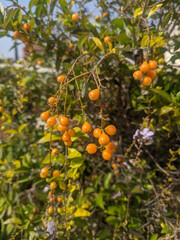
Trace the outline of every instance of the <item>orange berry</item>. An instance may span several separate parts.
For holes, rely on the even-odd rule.
[[[107,43],[111,41],[111,37],[107,36],[104,38],[104,42]]]
[[[91,143],[87,145],[86,150],[89,154],[93,154],[97,152],[97,146],[95,144]]]
[[[102,16],[104,17],[102,18],[104,18],[108,17],[109,13],[108,12],[104,12]]]
[[[141,80],[143,76],[142,72],[140,71],[135,71],[133,74],[134,79],[137,80]]]
[[[28,41],[26,36],[22,36],[21,39],[21,41],[25,43],[26,42]]]
[[[149,66],[150,70],[152,70],[156,69],[158,65],[156,61],[151,60],[150,62],[149,60]]]
[[[45,111],[47,112],[43,112],[41,115],[41,119],[45,121],[47,121],[47,120],[49,117],[50,116],[49,111]]]
[[[98,89],[95,89],[89,92],[89,98],[94,101],[99,99],[100,94]]]
[[[156,78],[156,72],[152,70],[148,70],[147,72],[147,76],[151,78],[152,78],[152,80]]]
[[[58,170],[54,170],[53,173],[53,177],[56,177],[54,178],[59,177],[60,173],[60,171]]]
[[[52,97],[51,96],[48,100],[48,103],[51,105],[55,106],[56,102],[57,102],[56,98]]]
[[[100,136],[98,141],[100,145],[104,146],[108,144],[110,141],[110,139],[108,135],[103,132]]]
[[[63,116],[60,118],[60,124],[64,126],[68,126],[69,123],[69,119],[67,117]]]
[[[106,133],[110,135],[111,136],[115,135],[116,133],[116,127],[114,125],[110,125],[105,128]]]
[[[143,63],[140,67],[140,71],[144,73],[145,72],[147,72],[150,68],[149,69],[149,65],[146,61],[144,62]]]
[[[46,175],[45,175],[41,173],[40,174],[41,179],[42,178],[46,178]]]
[[[62,202],[62,198],[59,196],[58,198],[57,196],[57,201],[60,202]]]
[[[31,29],[31,25],[27,23],[26,22],[23,26],[23,27],[26,31],[30,31]]]
[[[72,141],[70,139],[69,141],[66,141],[63,143],[67,146],[71,146],[72,145]]]
[[[77,14],[73,14],[72,16],[72,20],[76,22],[78,22],[79,19],[79,15]]]
[[[124,163],[121,163],[120,166],[121,167],[123,168],[124,167]]]
[[[87,122],[85,122],[82,126],[82,132],[86,133],[90,133],[92,130],[92,126]]]
[[[105,146],[106,150],[110,152],[111,153],[115,152],[116,147],[114,143],[110,142],[109,144]]]
[[[108,160],[110,160],[112,156],[112,155],[109,151],[105,150],[103,150],[102,155],[103,159]]]
[[[59,150],[57,148],[53,148],[55,149],[52,149],[52,154],[53,156],[57,156],[59,154]]]
[[[95,138],[99,138],[101,134],[101,132],[102,132],[100,128],[96,128],[95,130],[94,128],[93,135]]]
[[[114,174],[118,175],[116,174],[119,174],[119,170],[115,170],[114,173]]]
[[[68,132],[71,137],[74,137],[75,135],[75,130],[73,129],[69,129]]]
[[[112,168],[117,168],[117,164],[115,163],[113,163],[112,166]]]
[[[41,170],[41,174],[46,175],[50,172],[49,171],[48,168],[42,168]]]
[[[117,160],[117,162],[122,162],[122,158],[118,157]]]
[[[43,61],[42,63],[42,60],[38,60],[37,63],[38,65],[42,65]]]
[[[55,197],[51,197],[49,201],[51,202],[55,202]]]
[[[95,19],[97,22],[100,18],[101,17],[97,15],[96,17],[95,15]]]
[[[69,142],[67,141],[71,140],[71,137],[67,131],[63,134],[62,139],[64,142]]]
[[[147,76],[145,76],[142,82],[144,84],[142,85],[149,86],[151,84],[152,80],[153,79]]]
[[[48,209],[48,213],[51,214],[54,212],[54,209],[51,205]]]
[[[65,77],[64,75],[60,75],[57,77],[57,81],[60,83],[62,83],[64,81]]]
[[[55,194],[51,191],[49,191],[48,195],[51,197],[51,196]]]
[[[49,127],[54,127],[52,126],[56,125],[56,118],[54,117],[50,117],[47,119],[47,123]]]
[[[16,38],[20,38],[21,36],[20,32],[16,30],[16,31],[13,32],[13,36]]]
[[[67,126],[64,126],[60,124],[58,124],[58,128],[57,126],[58,131],[63,132],[67,131]]]
[[[50,187],[51,189],[55,189],[57,186],[56,182],[51,182]]]

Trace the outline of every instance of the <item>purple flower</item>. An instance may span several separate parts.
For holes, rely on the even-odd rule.
[[[48,222],[47,225],[47,231],[51,236],[55,230],[55,224],[52,220],[51,222]]]
[[[152,136],[154,135],[154,132],[149,130],[148,128],[144,128],[141,132],[140,130],[140,133],[142,137],[143,140],[152,140]]]
[[[134,140],[139,136],[140,130],[138,128],[133,136],[133,140]]]

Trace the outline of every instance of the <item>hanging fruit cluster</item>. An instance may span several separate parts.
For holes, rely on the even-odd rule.
[[[143,62],[141,66],[140,65],[140,70],[135,71],[133,74],[134,79],[138,81],[141,81],[142,79],[142,84],[145,86],[150,86],[152,82],[156,77],[156,72],[154,71],[157,67],[158,65],[156,61],[151,60],[151,62],[150,60],[148,64],[147,61]]]

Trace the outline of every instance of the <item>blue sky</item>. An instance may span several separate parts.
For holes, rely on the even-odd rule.
[[[14,58],[15,53],[13,48],[10,52],[9,50],[12,46],[13,45],[13,41],[12,39],[7,37],[2,37],[4,38],[0,38],[0,58]],[[24,5],[24,6],[28,7],[30,0],[20,0],[18,1],[20,5]],[[11,5],[11,4],[12,3],[7,0],[0,0],[0,3],[2,3],[4,7]],[[23,44],[21,44],[18,48],[19,57],[23,56],[22,55],[22,52]],[[92,3],[90,3],[88,4],[88,8],[91,12],[93,8],[94,10],[94,6],[92,6]],[[99,10],[97,9],[92,13],[95,14],[95,13],[98,14],[99,12]]]
[[[13,42],[10,38],[6,37],[2,37],[4,38],[0,38],[0,58],[14,58],[14,49],[10,51],[9,50],[13,44]],[[5,8],[6,7],[10,5],[11,3],[7,0],[0,0],[0,4],[1,2]],[[19,0],[19,2],[21,5],[28,6],[29,0]],[[22,47],[19,47],[19,54],[21,57],[22,53]]]

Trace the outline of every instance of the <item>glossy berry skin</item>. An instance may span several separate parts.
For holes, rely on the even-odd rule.
[[[43,168],[42,167],[41,172],[43,175],[47,175],[49,172],[48,168]]]
[[[41,179],[42,178],[46,178],[46,175],[45,175],[41,173],[40,174]]]
[[[110,142],[109,144],[105,146],[105,149],[111,153],[114,153],[116,149],[116,147],[114,143]]]
[[[113,163],[112,166],[113,170],[115,168],[117,168],[117,164],[115,163]]]
[[[143,85],[148,86],[152,83],[152,78],[151,78],[147,76],[145,78],[144,76],[143,82],[142,80]]]
[[[19,31],[15,31],[14,30],[13,35],[15,38],[20,38],[21,36],[20,32]]]
[[[58,170],[54,170],[53,173],[53,177],[56,177],[54,178],[59,177],[60,173],[60,171]]]
[[[110,125],[105,128],[106,133],[110,135],[111,136],[115,135],[116,133],[116,127],[114,125]]]
[[[75,130],[73,129],[69,129],[68,132],[71,137],[74,137],[75,135]]]
[[[146,61],[144,62],[143,63],[140,67],[140,71],[144,73],[148,71],[150,68],[149,69],[149,65]]]
[[[156,78],[156,72],[152,70],[148,70],[147,72],[147,76],[151,78],[152,78],[152,80]]]
[[[57,196],[57,201],[60,202],[62,202],[62,198],[59,196],[58,198]]]
[[[64,126],[60,124],[58,124],[58,129],[57,127],[58,131],[63,132],[67,131],[67,128],[69,127],[65,126]]]
[[[51,189],[55,189],[57,186],[56,182],[51,182],[50,187]]]
[[[63,134],[62,139],[64,142],[69,142],[67,141],[71,140],[71,137],[67,131]]]
[[[142,72],[140,71],[135,71],[133,74],[134,79],[137,80],[141,80],[143,76]]]
[[[97,22],[100,18],[101,17],[97,15],[96,17],[95,15],[95,19]]]
[[[4,107],[0,106],[0,112],[2,113],[4,111]]]
[[[65,80],[65,76],[63,75],[59,75],[57,78],[57,82],[61,83]]]
[[[122,158],[118,157],[117,160],[117,162],[122,162]]]
[[[50,116],[49,111],[45,111],[47,112],[43,112],[41,115],[41,119],[45,121],[47,121],[47,120],[49,117]]]
[[[94,128],[93,135],[95,138],[99,138],[102,132],[100,128],[96,128],[95,130]]]
[[[102,155],[103,159],[108,160],[110,160],[112,156],[112,155],[109,151],[105,150],[103,150]]]
[[[90,133],[92,130],[92,129],[91,125],[87,122],[85,122],[82,126],[82,132],[86,133]]]
[[[40,60],[38,60],[37,63],[38,65],[42,65],[44,63]]]
[[[57,102],[56,98],[52,97],[51,96],[48,100],[48,103],[51,105],[55,106],[56,102]]]
[[[111,37],[107,36],[104,38],[104,42],[107,43],[111,41]]]
[[[67,117],[63,116],[61,116],[60,120],[60,124],[63,126],[68,126],[69,122],[69,119]]]
[[[51,205],[48,209],[48,213],[51,214],[55,211],[54,210],[52,206]]]
[[[55,149],[52,149],[52,154],[53,156],[57,156],[59,154],[59,150],[57,148],[53,148]]]
[[[104,17],[102,18],[104,18],[108,17],[109,13],[108,12],[104,12],[102,16]]]
[[[90,91],[88,97],[89,95],[90,100],[94,101],[99,99],[100,93],[98,89],[93,89],[95,90]]]
[[[158,65],[156,61],[151,60],[150,62],[149,60],[149,66],[150,70],[152,70],[156,69]]]
[[[72,145],[72,141],[70,139],[69,141],[66,141],[63,143],[67,146],[71,146]]]
[[[74,22],[78,22],[79,18],[79,15],[78,14],[74,14],[72,15],[72,19]]]
[[[56,118],[55,117],[51,117],[47,119],[47,123],[49,127],[52,127],[56,125]]]
[[[95,154],[97,151],[97,146],[95,144],[91,143],[87,145],[86,150],[89,154]]]
[[[103,132],[100,136],[98,141],[100,145],[104,146],[108,144],[109,144],[110,140],[109,136]]]
[[[27,23],[26,22],[23,26],[23,27],[26,31],[30,31],[31,29],[31,25]]]

